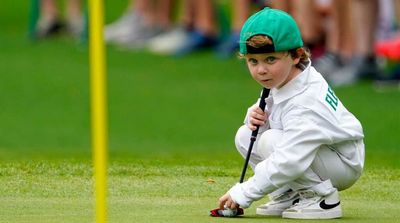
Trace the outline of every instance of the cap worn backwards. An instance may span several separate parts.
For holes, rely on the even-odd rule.
[[[302,40],[300,31],[295,21],[290,15],[283,11],[266,7],[262,10],[256,13],[249,18],[248,19],[243,26],[240,35],[240,42],[239,42],[241,54],[254,53],[264,53],[285,51],[298,48],[303,46],[303,42]],[[264,35],[270,37],[273,43],[273,46],[270,45],[258,50],[254,51],[254,49],[249,51],[249,47],[246,43],[250,38],[257,35]]]

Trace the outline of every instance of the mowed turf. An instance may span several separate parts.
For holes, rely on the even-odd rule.
[[[246,213],[245,217],[234,219],[211,218],[207,216],[209,210],[216,207],[218,197],[238,181],[243,161],[235,151],[233,138],[237,128],[241,125],[247,107],[254,103],[261,89],[250,77],[243,62],[235,58],[224,61],[216,59],[212,52],[204,52],[182,58],[170,58],[157,56],[142,52],[125,52],[109,46],[107,56],[108,60],[109,138],[110,159],[109,170],[109,222],[294,222],[277,218],[266,219],[255,216],[255,207],[266,200],[257,201]],[[0,194],[0,222],[94,222],[94,203],[90,139],[89,84],[88,49],[65,37],[32,44],[26,40],[23,26],[27,7],[19,3],[6,3],[0,10],[6,19],[0,21],[4,28],[0,34]],[[396,88],[377,89],[369,82],[363,82],[353,86],[334,89],[347,108],[360,119],[364,128],[367,155],[365,173],[354,187],[341,193],[344,215],[342,219],[328,222],[395,222],[399,220],[400,192],[400,155],[398,135],[400,131],[400,93]]]
[[[212,218],[208,216],[209,209],[216,207],[216,198],[230,185],[236,182],[238,169],[221,162],[189,161],[184,164],[178,162],[133,160],[113,162],[109,169],[109,222],[262,222],[294,222],[289,220],[283,220],[279,218],[262,218],[255,215],[255,207],[266,200],[256,202],[252,207],[247,210],[244,217],[234,219]],[[2,186],[0,190],[1,200],[0,207],[1,211],[1,222],[93,222],[93,209],[91,163],[69,161],[57,162],[43,160],[31,162],[14,162],[0,165],[2,173],[0,180]],[[341,193],[344,215],[343,219],[328,221],[332,222],[396,222],[399,216],[398,209],[400,195],[398,190],[400,173],[398,169],[369,168],[354,187]]]

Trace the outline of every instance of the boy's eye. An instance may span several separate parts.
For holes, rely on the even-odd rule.
[[[271,63],[275,62],[277,58],[273,56],[267,56],[269,57],[265,58],[265,60],[267,63]]]
[[[257,60],[253,58],[249,58],[248,61],[249,63],[253,64],[257,64],[258,61]]]

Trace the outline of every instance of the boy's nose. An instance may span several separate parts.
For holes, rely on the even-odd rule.
[[[260,75],[265,75],[267,72],[267,68],[265,66],[261,65],[259,65],[257,69],[257,73]]]

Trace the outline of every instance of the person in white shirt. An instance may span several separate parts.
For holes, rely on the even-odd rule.
[[[291,16],[280,10],[265,8],[249,18],[242,28],[240,38],[240,53],[246,61],[251,75],[260,85],[271,90],[266,102],[266,108],[264,112],[256,104],[248,109],[244,125],[238,129],[235,140],[236,146],[241,155],[245,157],[248,149],[251,132],[260,126],[260,130],[251,155],[250,164],[254,171],[254,175],[244,182],[235,185],[218,200],[221,209],[247,208],[255,201],[269,194],[269,202],[257,208],[257,214],[268,216],[281,216],[285,218],[304,219],[328,219],[342,217],[342,213],[338,191],[350,188],[359,178],[363,169],[365,157],[362,126],[355,116],[347,110],[321,75],[311,64],[309,52],[305,50],[298,26]]]

